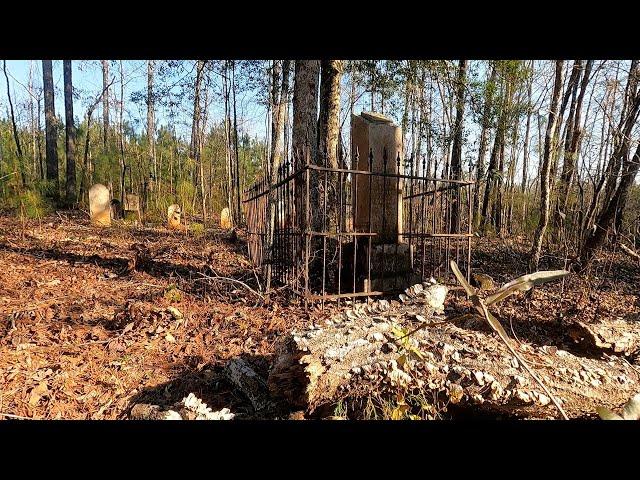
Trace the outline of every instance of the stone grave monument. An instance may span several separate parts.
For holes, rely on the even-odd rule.
[[[109,189],[105,185],[97,183],[92,186],[89,191],[89,203],[91,224],[98,226],[111,226],[111,201]]]
[[[412,246],[404,242],[401,236],[403,204],[402,196],[404,180],[392,177],[356,175],[353,196],[356,200],[353,219],[355,230],[359,232],[376,232],[376,236],[372,237],[371,266],[371,286],[365,279],[363,291],[390,290],[406,288],[411,282],[415,283],[416,278],[412,273]],[[393,174],[403,173],[398,168],[397,158],[403,159],[402,129],[393,123],[392,119],[380,114],[371,112],[363,112],[351,117],[352,158],[355,160],[358,151],[358,162],[352,166],[357,170]],[[370,169],[370,151],[373,155],[373,161]],[[369,243],[363,243],[367,248]]]

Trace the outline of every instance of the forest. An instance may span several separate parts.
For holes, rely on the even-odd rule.
[[[0,419],[299,419],[640,419],[640,61],[634,60],[226,60],[3,60],[0,87]]]

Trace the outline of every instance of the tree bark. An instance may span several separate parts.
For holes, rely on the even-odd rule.
[[[316,163],[318,135],[317,123],[318,119],[318,111],[317,107],[318,97],[318,88],[320,69],[320,60],[297,60],[295,64],[295,77],[293,101],[292,152],[294,156],[294,162],[297,169],[306,164],[308,158],[311,163]]]
[[[550,106],[550,110],[545,135],[545,139],[540,180],[541,187],[540,210],[540,217],[538,225],[534,234],[534,238],[530,257],[529,268],[532,272],[538,269],[544,235],[548,226],[551,182],[550,174],[551,170],[551,156],[555,141],[554,134],[556,127],[558,103],[562,86],[563,64],[563,60],[557,60],[555,67],[555,76],[553,92]]]
[[[480,215],[480,201],[481,184],[485,177],[485,157],[490,129],[491,112],[493,100],[493,94],[496,84],[497,71],[494,63],[491,64],[491,71],[485,89],[485,102],[482,115],[481,126],[481,131],[479,144],[478,159],[476,169],[476,183],[474,192],[473,209],[475,217],[474,223],[477,228],[480,224],[481,218],[485,217]]]
[[[465,87],[465,83],[467,64],[467,60],[460,60],[458,66],[458,70],[456,82],[456,115],[454,125],[453,141],[451,161],[451,178],[458,180],[462,180],[462,152],[463,134]],[[452,225],[452,231],[459,231],[459,214],[460,207],[459,203],[463,198],[459,198],[452,205],[451,221]]]
[[[16,144],[16,151],[18,159],[18,168],[19,168],[21,184],[24,186],[26,183],[26,178],[24,164],[23,154],[21,146],[16,123],[14,113],[13,103],[11,97],[9,81],[6,68],[6,60],[3,60],[3,67],[4,75],[6,80],[7,94],[8,101],[10,109],[10,115],[12,126],[15,144]]]
[[[321,66],[320,104],[319,125],[319,148],[320,160],[316,163],[332,168],[339,168],[338,149],[339,127],[340,97],[340,85],[343,69],[343,65],[341,60],[322,60]]]
[[[68,204],[71,205],[76,201],[76,161],[75,157],[76,143],[76,128],[74,123],[73,108],[73,92],[72,69],[72,62],[69,60],[63,60],[64,89],[65,111],[65,130],[66,164],[66,199]]]
[[[269,166],[270,177],[272,182],[277,174],[277,171],[281,164],[283,159],[284,143],[283,135],[285,123],[285,116],[289,92],[289,86],[290,60],[283,60],[281,65],[276,59],[273,66],[271,92],[272,123],[271,138],[271,146]]]
[[[56,197],[59,195],[58,190],[59,186],[58,171],[57,134],[57,123],[55,113],[52,65],[52,60],[42,60],[43,70],[43,83],[45,102],[45,117],[46,139],[46,151],[47,179],[53,182]]]
[[[196,74],[194,86],[194,92],[193,109],[191,135],[190,146],[190,157],[195,161],[195,168],[191,175],[194,185],[199,186],[198,175],[200,158],[198,145],[199,145],[200,122],[201,110],[200,93],[203,76],[205,61],[201,60],[197,60],[196,65]]]
[[[155,61],[150,59],[147,63],[147,130],[148,152],[150,162],[153,167],[154,179],[157,183],[158,175],[158,169],[155,148],[155,101],[153,89],[154,81]]]
[[[119,121],[119,127],[120,159],[120,165],[121,169],[120,174],[120,199],[121,205],[124,209],[125,199],[125,179],[127,166],[125,158],[124,137],[123,123],[124,103],[124,80],[123,63],[121,59],[119,66],[120,66],[120,98]]]
[[[105,152],[107,150],[108,142],[109,120],[109,62],[106,60],[101,60],[103,80],[103,86],[104,94],[102,98],[103,106],[103,146]]]

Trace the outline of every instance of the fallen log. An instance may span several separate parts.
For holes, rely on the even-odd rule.
[[[333,317],[322,327],[317,326],[291,333],[280,345],[268,382],[270,391],[293,406],[310,412],[345,399],[374,397],[394,399],[400,393],[421,392],[424,398],[437,398],[439,404],[450,403],[523,418],[556,418],[559,412],[495,333],[467,329],[437,315],[431,303],[425,300],[439,285],[401,295],[401,302],[380,300],[369,304],[355,304],[353,308]],[[597,407],[618,408],[640,389],[638,373],[622,360],[615,358],[606,361],[576,356],[552,346],[538,346],[513,343],[514,347],[554,394],[570,417],[595,416]],[[406,335],[420,325],[424,326],[411,335]]]
[[[596,352],[628,356],[632,356],[636,354],[640,351],[640,324],[636,321],[628,321],[621,319],[601,319],[592,323],[577,321],[571,322],[568,327],[568,333],[571,338],[584,349],[592,352]]]
[[[639,254],[630,248],[625,245],[621,243],[620,242],[620,246],[623,251],[632,257],[640,261],[640,254]]]
[[[227,379],[249,399],[256,413],[263,413],[274,409],[275,405],[270,398],[266,382],[249,364],[247,361],[241,358],[232,358],[225,366],[224,372]]]

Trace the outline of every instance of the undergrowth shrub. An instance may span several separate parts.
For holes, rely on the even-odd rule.
[[[40,219],[53,212],[54,208],[51,198],[55,195],[55,185],[51,182],[38,182],[34,187],[18,189],[8,189],[4,197],[0,199],[0,209],[10,211],[17,216],[22,216],[32,219]]]

